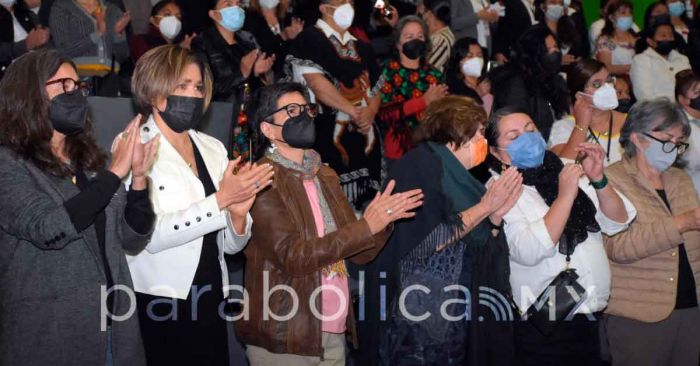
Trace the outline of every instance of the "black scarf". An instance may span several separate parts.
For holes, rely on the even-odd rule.
[[[579,188],[578,193],[575,199],[563,233],[559,241],[559,252],[569,257],[574,251],[576,246],[587,239],[589,232],[600,232],[600,227],[595,217],[597,210],[590,198]],[[518,169],[523,177],[523,184],[534,186],[547,205],[551,206],[558,195],[559,175],[564,166],[559,157],[550,151],[546,151],[543,164],[539,167],[527,169]],[[486,162],[488,167],[501,175],[503,163],[489,153]]]

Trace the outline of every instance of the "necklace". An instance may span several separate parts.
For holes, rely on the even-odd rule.
[[[611,138],[612,133],[613,121],[613,115],[612,110],[610,113],[609,124],[607,132],[600,133],[596,136],[594,131],[589,127],[588,129],[591,136],[597,144],[602,146],[600,139],[601,136],[607,137],[606,159],[608,163],[610,162]]]

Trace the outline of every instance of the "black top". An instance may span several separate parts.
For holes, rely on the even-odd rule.
[[[216,231],[204,235],[203,240],[199,263],[193,281],[193,286],[201,287],[211,285],[211,292],[220,302],[223,297],[223,291],[222,274],[218,259],[219,255],[218,245],[216,239],[217,235]],[[198,173],[198,177],[202,184],[205,192],[205,196],[209,196],[216,193],[216,189],[210,176],[204,161],[194,141],[192,141],[193,150]],[[212,309],[205,304],[200,305],[204,308]],[[216,306],[216,302],[212,302]]]
[[[112,288],[114,282],[106,255],[105,234],[105,216],[104,211],[121,183],[120,178],[108,170],[101,172],[93,179],[89,181],[83,170],[79,169],[76,172],[76,184],[81,192],[63,203],[77,232],[81,232],[94,225],[105,275],[107,288]],[[150,230],[155,219],[155,215],[150,200],[147,189],[141,190],[131,190],[127,194],[127,202],[124,213],[127,224],[135,231],[140,234],[147,234]],[[113,297],[111,293],[107,300],[107,305],[110,310],[113,306]]]
[[[14,27],[12,14],[5,8],[0,5],[0,79],[1,79],[7,66],[16,58],[27,52],[26,42],[24,40],[19,42],[14,42]],[[36,26],[39,25],[38,17],[25,6],[23,1],[17,1],[13,7],[15,17],[24,30],[28,33]]]
[[[192,41],[191,49],[202,56],[209,66],[213,75],[213,101],[234,101],[240,97],[244,83],[249,82],[254,91],[262,82],[251,73],[248,78],[244,78],[240,70],[240,63],[242,57],[258,47],[257,43],[253,35],[245,31],[234,32],[235,43],[230,46],[219,32],[216,27],[210,27]]]
[[[289,47],[289,42],[283,40],[280,35],[274,34],[264,17],[261,13],[253,11],[248,11],[245,18],[244,29],[249,32],[255,35],[255,38],[259,45],[261,51],[269,55],[276,55],[275,62],[273,68],[276,78],[282,77],[284,63]],[[286,18],[278,20],[282,32],[285,27],[289,25],[288,17],[291,21],[291,15]]]
[[[464,96],[471,98],[483,105],[483,101],[477,92],[473,89],[465,84],[464,80],[460,78],[455,75],[447,75],[446,79],[450,94]]]
[[[679,244],[679,266],[677,282],[677,293],[675,309],[680,309],[696,307],[698,306],[697,300],[695,280],[689,262],[684,244]],[[666,205],[669,210],[672,210],[665,191],[666,190],[657,190],[657,192]]]

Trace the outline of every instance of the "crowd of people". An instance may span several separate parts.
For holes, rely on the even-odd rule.
[[[600,0],[600,19],[586,19],[581,0],[356,0],[212,0],[204,2],[119,0],[0,0],[0,253],[0,365],[238,365],[529,365],[698,366],[700,359],[700,6],[694,0],[662,0],[649,4],[639,26],[632,17],[637,3],[627,0]],[[138,112],[105,152],[98,146],[95,119],[107,111],[90,111],[89,96],[130,97]],[[197,130],[213,102],[233,105],[232,119],[212,121],[231,128],[225,142]],[[226,255],[245,256],[243,284],[231,281]]]

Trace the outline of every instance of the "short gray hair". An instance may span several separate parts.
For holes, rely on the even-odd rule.
[[[640,134],[655,131],[664,131],[670,128],[680,125],[685,137],[690,136],[690,125],[687,116],[681,107],[675,103],[664,97],[652,100],[638,102],[630,109],[625,122],[621,130],[619,141],[624,150],[625,157],[635,157],[637,148],[631,141],[632,132]]]
[[[426,45],[426,51],[427,49],[426,59],[432,48],[432,42],[431,44],[429,29],[426,23],[422,18],[415,15],[408,15],[399,19],[398,23],[394,30],[392,37],[394,42],[394,46],[398,45],[400,41],[401,34],[406,25],[410,23],[418,23],[421,27],[424,34]],[[421,61],[425,61],[423,58]]]

